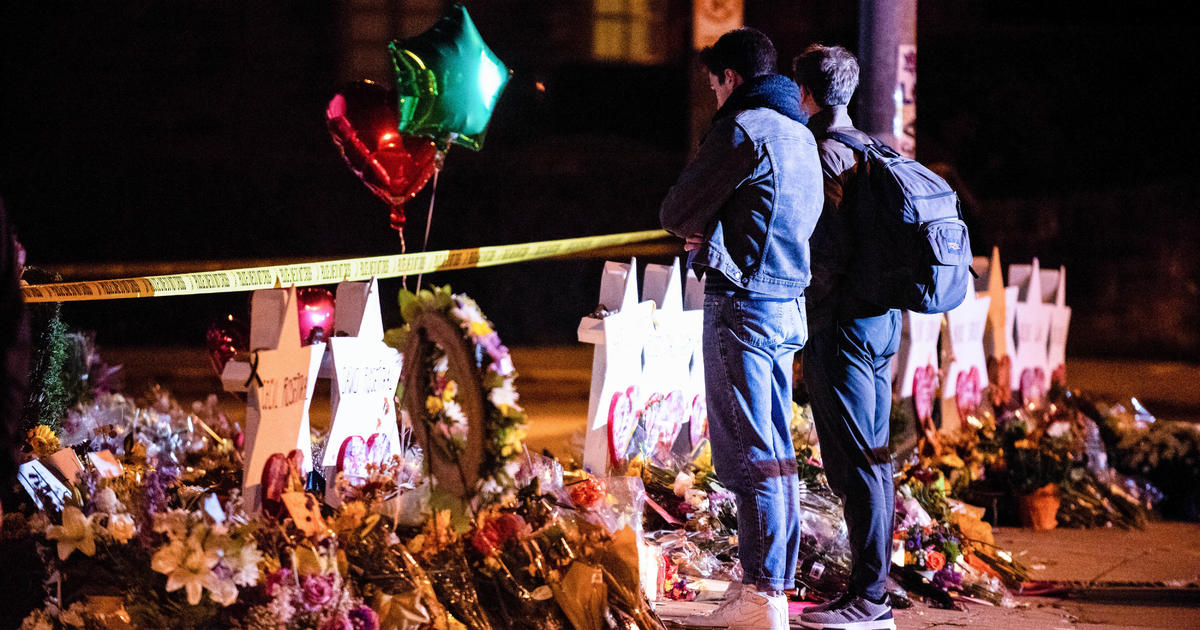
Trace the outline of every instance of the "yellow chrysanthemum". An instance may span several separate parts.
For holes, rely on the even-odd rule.
[[[426,411],[431,415],[436,415],[441,412],[443,405],[442,399],[436,396],[428,396],[425,402]]]
[[[47,457],[58,451],[60,447],[59,439],[52,428],[46,425],[42,424],[30,429],[27,433],[27,440],[34,454],[39,457]]]

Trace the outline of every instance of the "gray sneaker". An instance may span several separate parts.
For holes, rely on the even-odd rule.
[[[815,611],[810,608],[799,616],[799,623],[802,627],[817,630],[895,630],[895,624],[890,606],[886,604],[877,604],[863,597],[859,596],[851,598],[840,598],[834,607]]]
[[[802,613],[799,613],[795,616],[798,617],[802,614],[806,614],[826,611],[842,605],[848,598],[853,597],[848,593],[844,593],[836,598],[828,600],[824,602],[810,606],[805,608]]]

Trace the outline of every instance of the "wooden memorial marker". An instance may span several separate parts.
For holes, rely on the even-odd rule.
[[[637,427],[637,418],[643,399],[639,386],[642,375],[643,347],[652,329],[653,301],[638,302],[636,258],[627,263],[605,262],[600,291],[600,306],[611,313],[602,319],[587,316],[582,318],[577,333],[580,342],[595,344],[583,462],[584,469],[603,476],[610,466],[619,466]]]
[[[305,412],[309,402],[310,376],[319,360],[313,356],[324,352],[324,344],[300,345],[295,287],[287,289],[272,289],[256,291],[252,299],[251,343],[252,353],[248,383],[247,414],[244,446],[243,499],[246,509],[256,514],[261,508],[260,490],[264,466],[271,455],[298,449],[303,453],[305,462],[311,462],[310,436]]]
[[[1015,351],[1015,318],[1018,288],[1005,286],[998,248],[994,246],[990,260],[976,258],[976,267],[982,271],[976,282],[977,297],[989,297],[989,309],[983,342],[987,368],[986,377],[990,402],[997,407],[1006,406],[1011,399],[1014,386],[1012,379],[1012,362]]]
[[[383,342],[384,333],[381,315],[377,279],[369,282],[341,282],[336,289],[335,334],[329,341],[332,367],[331,390],[331,422],[321,463],[328,487],[332,488],[338,471],[345,469],[348,475],[364,476],[366,462],[384,463],[399,447],[398,424],[394,399],[401,372],[401,357],[398,351]],[[326,491],[326,503],[336,507],[340,502],[336,492]]]
[[[1027,405],[1036,405],[1043,401],[1050,381],[1050,375],[1047,363],[1048,341],[1053,312],[1045,303],[1042,288],[1042,275],[1037,257],[1028,265],[1009,265],[1008,284],[1020,290],[1016,307],[1016,351],[1012,363],[1012,388],[1021,393],[1021,403]]]

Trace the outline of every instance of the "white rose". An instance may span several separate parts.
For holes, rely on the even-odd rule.
[[[105,487],[98,492],[94,498],[94,503],[99,511],[111,514],[122,512],[124,509],[124,505],[118,499],[114,491],[110,487]]]
[[[118,542],[123,544],[129,541],[136,533],[136,527],[133,519],[131,515],[124,513],[110,515],[108,520],[107,529],[108,534]]]

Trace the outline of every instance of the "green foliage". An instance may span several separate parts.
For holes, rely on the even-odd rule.
[[[30,391],[23,414],[23,423],[27,429],[42,424],[49,426],[57,433],[61,432],[61,423],[73,401],[73,392],[67,381],[68,377],[64,369],[70,359],[72,345],[66,324],[61,320],[61,306],[56,304],[45,323],[37,332],[29,381]]]

